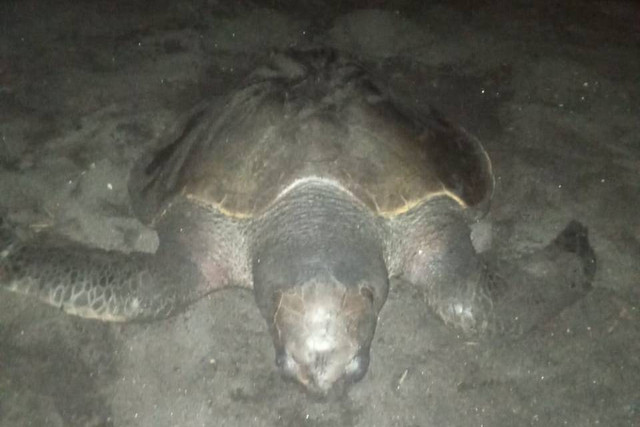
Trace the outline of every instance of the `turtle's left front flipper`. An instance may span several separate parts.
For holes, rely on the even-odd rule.
[[[204,293],[198,291],[202,278],[197,268],[185,259],[169,258],[143,253],[133,253],[129,254],[86,247],[75,243],[51,246],[48,242],[39,244],[37,240],[28,243],[14,242],[6,245],[0,253],[0,287],[19,293],[34,296],[45,303],[58,307],[69,314],[110,321],[122,321],[170,316],[196,299]]]

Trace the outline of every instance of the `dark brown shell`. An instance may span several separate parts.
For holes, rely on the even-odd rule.
[[[333,53],[320,55],[315,51],[315,57],[307,52],[296,57],[277,55],[269,67],[257,71],[246,86],[227,99],[226,103],[204,109],[191,122],[182,136],[173,144],[160,151],[152,162],[144,165],[143,174],[142,203],[161,202],[173,194],[181,193],[195,202],[215,208],[227,215],[242,218],[250,218],[261,214],[284,192],[299,180],[322,179],[346,189],[378,215],[390,217],[403,213],[433,197],[447,195],[464,207],[484,206],[491,196],[493,184],[490,160],[479,141],[432,110],[421,115],[402,109],[373,84],[361,67]]]

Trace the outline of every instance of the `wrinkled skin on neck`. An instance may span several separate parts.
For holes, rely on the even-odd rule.
[[[388,290],[388,278],[375,219],[348,194],[338,187],[324,183],[302,183],[277,201],[256,228],[254,235],[252,272],[254,277],[254,290],[257,303],[270,328],[276,352],[276,364],[285,377],[297,380],[308,392],[323,395],[363,378],[368,368],[370,344],[374,334],[378,314],[386,298]]]

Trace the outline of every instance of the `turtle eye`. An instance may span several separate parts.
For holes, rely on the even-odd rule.
[[[368,355],[360,353],[355,356],[345,368],[347,380],[353,383],[360,381],[364,376],[368,370],[369,360]]]

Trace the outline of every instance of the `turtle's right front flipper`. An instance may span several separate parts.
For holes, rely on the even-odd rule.
[[[415,219],[408,214],[396,231],[399,244],[395,258],[402,260],[391,271],[409,282],[423,287],[427,301],[445,323],[453,326],[472,336],[487,335],[515,338],[556,316],[561,311],[588,293],[596,271],[596,257],[589,242],[587,229],[577,221],[572,221],[546,246],[531,254],[510,259],[497,265],[476,254],[466,226],[455,210],[447,210],[447,206],[433,204],[428,216],[421,212]]]
[[[182,261],[180,266],[169,265],[154,255],[142,253],[129,254],[86,247],[73,243],[63,246],[40,245],[33,243],[12,243],[0,253],[0,286],[15,292],[34,296],[46,303],[58,307],[67,313],[84,317],[112,321],[121,321],[169,316],[198,297],[198,284],[201,280],[197,269]]]

